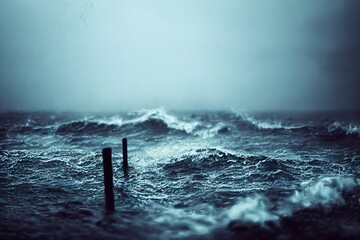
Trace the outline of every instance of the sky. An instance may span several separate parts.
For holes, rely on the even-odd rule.
[[[223,109],[254,110],[332,110],[347,109],[360,110],[360,1],[354,0],[208,0],[44,0],[0,0],[0,111],[124,111],[162,107],[173,110]]]

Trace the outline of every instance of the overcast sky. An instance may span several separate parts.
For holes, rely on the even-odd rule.
[[[0,0],[0,111],[15,110],[88,110],[92,111],[131,110],[163,106],[167,109],[219,109],[266,110],[360,109],[360,0],[226,0],[222,1],[202,0],[106,0]]]

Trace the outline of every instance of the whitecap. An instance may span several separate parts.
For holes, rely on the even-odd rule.
[[[277,120],[274,120],[264,121],[256,119],[245,113],[236,113],[236,115],[242,119],[242,120],[247,122],[251,125],[256,127],[257,129],[261,130],[266,129],[264,130],[279,129],[290,130],[294,129],[298,129],[303,127],[305,126],[297,125],[286,124],[281,121]]]
[[[298,205],[305,208],[310,208],[312,207],[321,206],[326,208],[332,205],[340,205],[346,203],[342,196],[342,191],[348,190],[352,189],[358,185],[357,181],[353,178],[349,177],[325,177],[315,182],[307,181],[302,183],[301,185],[303,189],[299,191],[295,191],[293,195],[289,198],[290,202]]]
[[[269,209],[269,203],[268,199],[263,196],[258,194],[258,195],[251,196],[244,198],[239,199],[236,205],[232,206],[228,211],[228,217],[231,221],[235,220],[239,220],[245,222],[256,223],[263,224],[268,221],[274,221],[279,219],[279,216],[273,213]]]

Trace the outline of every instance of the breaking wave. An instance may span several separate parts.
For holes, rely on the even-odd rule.
[[[250,196],[240,199],[239,199],[238,203],[229,209],[227,214],[230,221],[238,221],[254,223],[258,223],[262,225],[266,222],[279,220],[279,216],[276,214],[271,212],[270,207],[270,202],[267,198],[262,195],[253,195],[255,196]]]
[[[247,123],[251,126],[259,130],[294,130],[298,129],[307,128],[307,126],[305,125],[294,125],[290,123],[285,123],[279,120],[260,120],[256,119],[245,113],[240,113],[242,114],[237,114],[238,117]]]
[[[324,127],[322,132],[321,134],[323,138],[331,140],[338,138],[341,139],[341,138],[352,137],[360,137],[360,129],[357,125],[353,124],[347,124],[341,123],[337,121],[335,121]]]
[[[141,128],[147,130],[153,130],[154,132],[161,133],[167,132],[172,130],[179,131],[190,134],[201,124],[199,122],[193,121],[194,122],[180,120],[176,117],[167,113],[164,109],[160,108],[160,109],[140,111],[136,113],[141,115],[136,118],[124,121],[122,125],[126,127],[127,126],[131,126],[135,128]]]
[[[353,178],[329,177],[325,177],[315,182],[308,181],[301,184],[302,189],[300,191],[296,191],[290,198],[290,202],[302,207],[307,208],[311,208],[320,206],[326,208],[332,205],[338,205],[345,204],[345,201],[342,195],[343,191],[349,191],[353,189],[358,185],[357,181]]]
[[[238,199],[237,203],[227,210],[227,217],[229,222],[233,224],[233,222],[240,222],[254,224],[258,224],[265,227],[270,222],[275,222],[279,224],[283,218],[288,218],[294,215],[307,210],[311,210],[314,217],[324,210],[329,211],[334,208],[352,204],[354,197],[347,197],[345,195],[352,192],[351,196],[357,188],[359,191],[359,183],[352,177],[324,177],[314,181],[307,181],[302,183],[300,189],[295,191],[288,197],[277,202],[271,201],[271,197],[261,194],[256,194]],[[355,202],[359,200],[356,198]]]
[[[168,132],[172,130],[179,131],[190,134],[197,128],[202,124],[196,121],[186,121],[180,120],[176,117],[167,113],[164,109],[160,108],[160,109],[141,111],[130,114],[132,118],[117,117],[113,117],[109,119],[100,118],[89,121],[88,120],[72,122],[61,125],[57,130],[57,133],[63,134],[68,133],[78,133],[83,134],[111,132],[111,131],[123,129],[128,131],[147,130],[151,131],[155,133],[164,133]]]
[[[286,131],[297,132],[308,135],[313,135],[318,136],[322,139],[331,141],[344,139],[349,137],[353,138],[360,137],[360,128],[358,125],[351,123],[347,123],[336,121],[331,122],[326,125],[317,125],[314,123],[310,123],[306,125],[295,124],[290,121],[286,122],[278,120],[260,120],[243,113],[240,114],[237,114],[238,117],[249,126],[255,130],[268,131]]]

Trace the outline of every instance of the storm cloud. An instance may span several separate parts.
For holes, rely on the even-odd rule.
[[[324,0],[284,1],[277,0],[227,1],[204,1],[200,0],[168,1],[155,0],[147,1],[99,1],[81,0],[77,1],[63,0],[58,1],[36,0],[0,0],[0,110],[89,110],[94,111],[129,110],[163,106],[168,109],[226,109],[233,108],[247,110],[305,110],[328,109],[360,109],[359,83],[360,3],[355,0],[331,1]]]
[[[327,94],[327,100],[330,104],[339,108],[356,109],[360,110],[360,1],[352,0],[342,1],[341,9],[321,24],[325,29],[326,34],[329,36],[328,41],[332,42],[331,47],[326,51],[322,57],[324,62],[323,68],[329,87]]]

